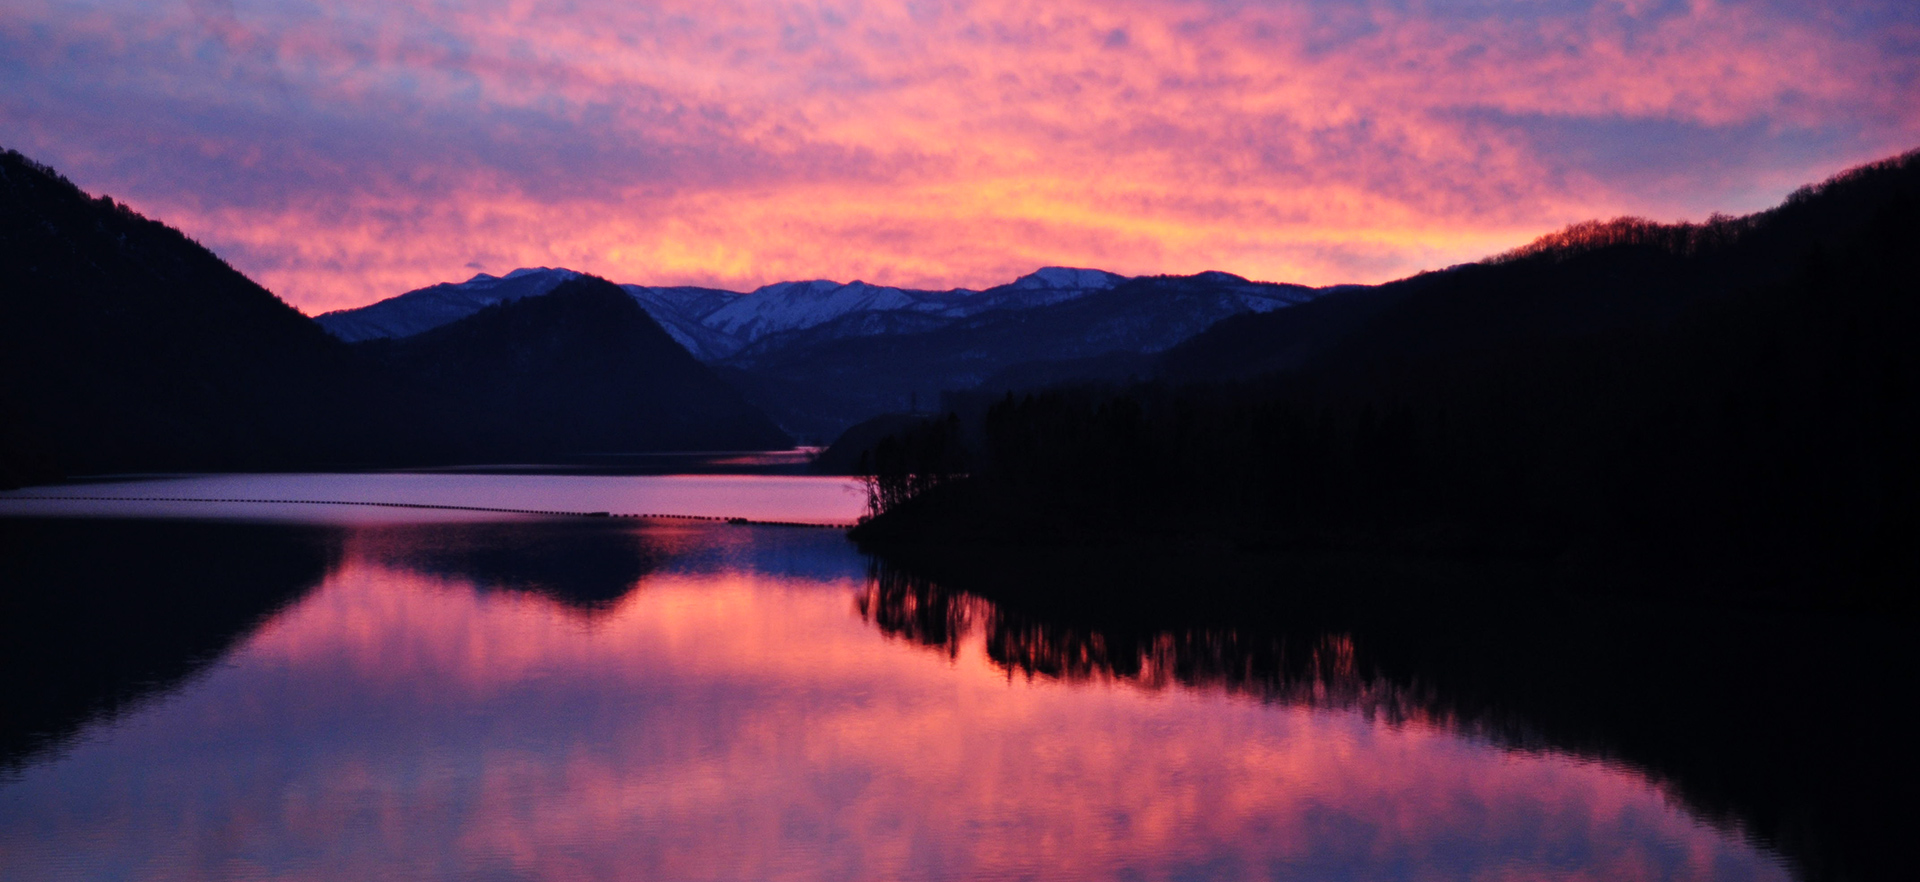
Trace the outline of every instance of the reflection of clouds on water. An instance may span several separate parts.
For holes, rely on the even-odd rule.
[[[918,599],[913,609],[876,595],[860,556],[829,532],[714,529],[526,541],[625,543],[638,587],[607,600],[588,621],[546,592],[489,590],[501,572],[541,572],[541,565],[474,557],[478,537],[395,530],[358,533],[322,586],[257,632],[204,678],[0,785],[0,848],[10,872],[121,876],[295,875],[306,878],[1116,878],[1330,876],[1362,878],[1782,878],[1767,856],[1690,818],[1630,771],[1551,754],[1511,754],[1436,726],[1383,726],[1351,708],[1367,694],[1358,664],[1338,640],[1305,649],[1325,693],[1312,708],[1240,699],[1220,689],[1114,688],[1115,677],[1147,683],[1224,682],[1253,693],[1285,683],[1202,638],[1137,652],[1092,632],[1065,639],[1010,624],[989,640],[991,608]],[[883,616],[888,630],[941,648],[918,651],[872,627]]]

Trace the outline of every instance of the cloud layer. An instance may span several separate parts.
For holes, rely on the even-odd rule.
[[[817,0],[813,2],[509,0],[409,5],[371,2],[15,0],[0,18],[0,141],[184,229],[308,312],[362,304],[423,284],[524,265],[564,265],[629,281],[743,286],[814,276],[932,287],[994,284],[1043,264],[1091,265],[1131,274],[1223,269],[1262,279],[1316,283],[1377,281],[1494,252],[1573,220],[1631,212],[1669,219],[1760,208],[1797,185],[1920,142],[1920,9],[1904,2],[1417,2],[1235,2],[1231,0]]]

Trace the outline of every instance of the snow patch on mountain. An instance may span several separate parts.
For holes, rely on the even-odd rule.
[[[736,351],[773,335],[790,336],[792,332],[824,327],[826,337],[868,335],[876,325],[868,321],[840,322],[842,318],[867,313],[904,312],[959,319],[995,309],[1032,307],[1067,300],[1095,291],[1108,290],[1129,278],[1097,269],[1047,267],[1005,285],[983,291],[956,289],[939,291],[880,286],[858,281],[843,284],[829,279],[773,283],[698,314],[679,306],[682,317],[693,316],[705,327],[738,341]],[[707,352],[718,352],[709,344]]]
[[[902,289],[876,286],[859,281],[843,284],[827,280],[814,280],[801,282],[786,282],[765,286],[747,294],[703,317],[701,323],[708,327],[750,343],[770,333],[812,327],[850,313],[865,311],[887,311],[914,308],[920,300]]]
[[[1127,281],[1129,277],[1094,269],[1063,267],[1045,267],[1007,284],[988,289],[960,304],[952,313],[957,316],[970,316],[1001,309],[1028,309],[1069,301],[1097,292],[1109,290]]]
[[[1048,266],[1017,279],[1007,287],[1021,289],[1053,289],[1102,290],[1115,287],[1129,278],[1097,269]]]
[[[692,287],[653,287],[628,284],[620,286],[672,337],[702,362],[711,363],[731,356],[745,345],[744,341],[702,324],[702,318],[743,295],[723,290]]]
[[[415,290],[363,307],[326,313],[314,318],[322,327],[340,339],[351,343],[376,338],[396,338],[412,336],[472,315],[489,306],[548,293],[559,285],[581,275],[573,270],[539,267],[518,269],[501,278],[481,272],[463,283],[444,283]]]

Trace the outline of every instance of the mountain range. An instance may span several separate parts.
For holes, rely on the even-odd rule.
[[[693,356],[716,369],[739,391],[794,435],[823,442],[873,414],[935,404],[942,393],[999,378],[1013,384],[1059,373],[1076,377],[1090,364],[1107,369],[1167,349],[1229,315],[1266,312],[1310,301],[1329,289],[1255,282],[1225,273],[1133,278],[1097,269],[1048,267],[992,288],[933,291],[821,280],[776,283],[743,293],[710,288],[625,285],[620,286]],[[543,295],[580,274],[573,270],[540,267],[421,288],[368,306],[320,315],[315,321],[342,340],[404,339],[499,304]]]
[[[1229,315],[1266,312],[1313,300],[1325,290],[1254,282],[1226,273],[1136,279],[1096,269],[1049,267],[988,289],[925,290],[821,280],[776,283],[751,291],[609,283],[570,269],[537,267],[423,288],[364,307],[308,319],[180,232],[74,186],[52,170],[10,150],[0,156],[0,270],[13,280],[0,300],[0,481],[12,483],[70,474],[144,470],[341,467],[494,461],[672,449],[749,449],[831,440],[854,423],[1000,378],[1012,383],[1118,369],[1167,349]]]
[[[532,460],[591,453],[782,446],[795,439],[822,443],[873,417],[959,403],[977,410],[1007,394],[1075,383],[1258,384],[1313,382],[1315,395],[1354,401],[1392,375],[1397,389],[1424,388],[1452,375],[1461,390],[1545,380],[1552,372],[1516,353],[1557,353],[1679,325],[1852,246],[1910,183],[1911,156],[1800,192],[1774,211],[1686,226],[1627,220],[1581,224],[1505,255],[1380,285],[1318,288],[1252,281],[1226,273],[1130,277],[1092,268],[1048,267],[990,289],[925,290],[819,280],[774,283],[749,291],[611,283],[571,269],[538,267],[421,288],[368,306],[307,318],[177,231],[78,187],[16,152],[0,153],[0,273],[11,281],[0,295],[0,481],[115,470],[312,467]],[[1516,377],[1462,367],[1506,359]]]
[[[1098,270],[1049,267],[987,291],[960,289],[934,291],[821,280],[778,282],[745,293],[692,286],[666,287],[629,284],[621,286],[696,357],[708,363],[721,361],[766,337],[828,325],[849,316],[876,313],[907,313],[926,318],[930,325],[993,309],[1038,306],[1070,299],[1125,282],[1126,277]],[[563,282],[581,275],[572,269],[521,268],[497,277],[483,272],[461,283],[442,283],[397,295],[367,306],[321,314],[315,321],[345,342],[410,336],[473,314],[486,306],[544,294]]]

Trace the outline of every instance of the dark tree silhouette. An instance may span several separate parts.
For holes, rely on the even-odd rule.
[[[1909,604],[1920,575],[1920,457],[1920,349],[1920,248],[1920,153],[1846,173],[1757,216],[1670,227],[1631,220],[1580,226],[1484,264],[1222,323],[1165,356],[1159,380],[1115,388],[1079,387],[988,400],[953,395],[947,403],[967,420],[977,460],[964,480],[922,481],[880,499],[880,513],[855,534],[867,541],[1116,542],[1143,535],[1221,538],[1245,547],[1336,547],[1421,556],[1532,561],[1566,575],[1605,582],[1735,590],[1826,603]],[[908,435],[895,457],[912,461],[922,437]]]

